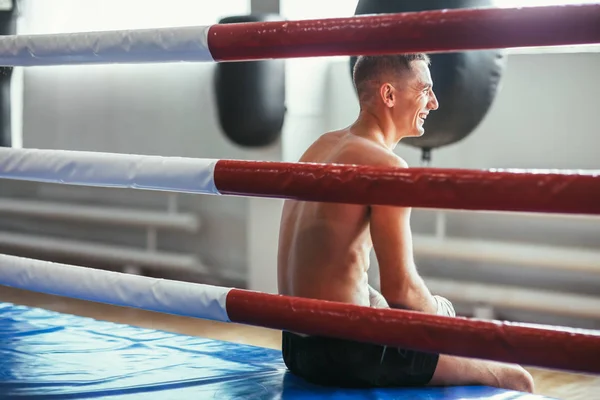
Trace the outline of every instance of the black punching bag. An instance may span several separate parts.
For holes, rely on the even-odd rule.
[[[270,145],[278,139],[281,133],[285,114],[285,60],[262,60],[258,61],[219,63],[216,68],[215,81],[216,100],[220,124],[226,136],[237,145],[251,147],[258,147]],[[272,15],[247,15],[223,18],[219,23],[236,23],[281,20],[280,16]]]
[[[13,68],[11,67],[0,66],[0,147],[12,147],[11,132],[11,80]],[[0,35],[14,35],[16,32],[16,6],[14,0],[9,1],[0,2]]]
[[[430,53],[431,63],[430,69],[434,85],[434,90],[439,102],[439,109],[430,113],[424,125],[425,133],[422,137],[402,139],[401,143],[428,150],[455,143],[469,135],[485,117],[497,93],[499,84],[505,65],[505,56],[502,50],[480,50],[454,53]],[[491,7],[495,0],[421,0],[415,1],[393,0],[360,0],[356,9],[356,15],[410,12],[447,9]],[[350,63],[352,69],[356,61],[356,57],[352,57]]]

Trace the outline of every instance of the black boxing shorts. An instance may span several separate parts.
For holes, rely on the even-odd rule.
[[[438,362],[439,354],[420,352],[333,338],[313,336],[303,336],[283,331],[282,338],[282,351],[284,362],[291,373],[316,385],[350,388],[395,387],[406,387],[423,386],[430,382]]]

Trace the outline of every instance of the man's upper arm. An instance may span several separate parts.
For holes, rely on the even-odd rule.
[[[379,266],[382,294],[389,303],[423,311],[435,311],[432,297],[418,273],[414,262],[412,234],[410,224],[411,209],[405,207],[372,205],[370,209],[370,229],[373,245]],[[396,167],[403,168],[407,167],[403,160],[394,161]]]

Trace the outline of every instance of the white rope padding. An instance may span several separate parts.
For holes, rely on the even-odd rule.
[[[210,26],[199,26],[197,27],[186,27],[96,32],[32,35],[14,35],[0,36],[0,65],[9,66],[40,66],[70,64],[146,63],[176,62],[183,61],[214,61],[207,43],[207,37]]]
[[[189,193],[219,194],[214,182],[214,169],[218,159],[203,159],[92,152],[53,150],[0,148],[0,178],[29,181],[91,186],[140,189]]]
[[[231,288],[153,278],[75,266],[0,254],[0,285],[49,294],[119,306],[130,307],[182,316],[200,318],[230,323],[226,308],[226,298]]]

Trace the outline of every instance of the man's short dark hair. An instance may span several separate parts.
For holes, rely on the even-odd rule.
[[[375,81],[384,76],[400,74],[411,69],[411,63],[414,61],[424,61],[430,66],[430,60],[429,56],[423,53],[416,53],[412,54],[385,55],[371,56],[362,56],[358,57],[353,69],[353,82],[359,96],[361,98],[371,82]]]

